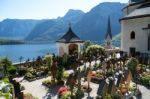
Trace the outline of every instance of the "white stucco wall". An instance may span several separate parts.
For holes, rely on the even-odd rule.
[[[65,53],[68,54],[69,54],[69,46],[70,44],[74,44],[78,45],[78,52],[79,54],[80,50],[81,43],[58,43],[58,47],[60,50],[60,47],[62,47],[64,51],[64,53],[62,53],[59,51],[59,55],[61,56]]]
[[[138,18],[134,19],[122,20],[121,23],[121,50],[126,51],[124,52],[129,52],[129,48],[131,47],[135,47],[137,52],[138,51],[145,53],[143,52],[148,52],[148,34],[146,30],[144,30],[142,29],[148,26],[149,23],[150,25],[150,17],[145,17],[143,18]],[[134,40],[130,39],[130,35],[133,30],[135,33],[135,38]]]

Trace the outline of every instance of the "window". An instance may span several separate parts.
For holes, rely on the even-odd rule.
[[[132,31],[130,37],[131,39],[135,39],[135,33],[136,32]]]

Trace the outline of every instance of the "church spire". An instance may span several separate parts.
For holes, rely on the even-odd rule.
[[[112,37],[111,28],[110,17],[108,17],[107,32],[106,30],[105,40],[106,48],[110,49],[112,47],[111,42],[112,44],[111,40],[112,42]]]
[[[111,41],[112,37],[111,28],[110,17],[108,17],[107,32],[106,33],[105,40],[110,39]]]
[[[68,24],[69,28],[71,28],[71,23]]]

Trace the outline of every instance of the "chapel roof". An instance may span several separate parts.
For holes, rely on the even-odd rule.
[[[77,42],[82,43],[84,41],[80,39],[72,30],[71,26],[69,26],[69,28],[65,35],[64,35],[59,39],[55,42],[66,43],[72,43]]]

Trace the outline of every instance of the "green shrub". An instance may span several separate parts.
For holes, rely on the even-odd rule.
[[[4,93],[0,92],[0,99],[11,99],[12,98],[10,93]]]
[[[71,99],[71,93],[72,92],[68,91],[63,95],[62,94],[61,99]]]
[[[20,68],[18,71],[18,74],[21,75],[25,75],[27,72],[27,68],[26,67],[22,67],[24,68]]]
[[[69,77],[69,73],[67,72],[63,72],[63,79],[67,79]]]
[[[104,99],[112,99],[111,95],[109,94],[107,95],[106,95]]]
[[[127,63],[128,69],[132,72],[133,78],[135,76],[136,70],[138,64],[138,60],[135,58],[130,58]]]
[[[100,65],[96,63],[93,69],[94,70],[96,70],[100,68]]]
[[[140,78],[142,79],[141,80],[142,84],[149,86],[150,86],[150,76],[144,76]]]
[[[27,93],[23,95],[27,98],[25,99],[39,99],[36,97],[32,97],[34,96],[30,93]]]
[[[108,69],[107,74],[108,75],[113,75],[114,74],[114,70],[112,69]]]
[[[136,89],[136,87],[129,87],[130,92],[131,91],[135,91]]]
[[[25,88],[22,84],[20,87],[21,91],[25,90]]]
[[[141,69],[145,71],[147,68],[147,66],[143,64],[141,65]]]
[[[47,74],[48,74],[49,71],[47,67],[45,68],[44,69],[44,73]]]
[[[59,82],[57,80],[44,80],[42,83],[42,84],[48,86],[46,85],[51,86],[55,85]]]
[[[27,71],[33,73],[34,71],[35,70],[31,67],[27,69]]]
[[[62,80],[64,71],[61,67],[57,72],[56,77],[56,78],[58,82]]]
[[[33,77],[32,73],[28,72],[28,74],[27,72],[25,77],[29,78],[33,78],[34,76]]]
[[[8,77],[5,77],[1,80],[4,81],[5,83],[9,83],[9,81]]]
[[[41,83],[44,84],[51,84],[52,83],[51,80],[45,80]]]
[[[17,70],[15,66],[10,66],[8,69],[9,74],[11,75],[15,75]]]

